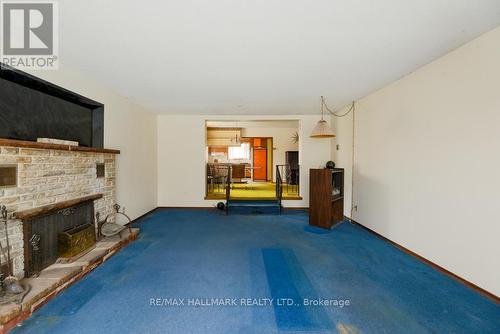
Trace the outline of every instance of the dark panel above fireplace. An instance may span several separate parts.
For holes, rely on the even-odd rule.
[[[0,138],[35,141],[39,138],[50,138],[77,141],[83,146],[103,148],[104,124],[104,105],[33,76],[18,70],[8,69],[0,69]]]

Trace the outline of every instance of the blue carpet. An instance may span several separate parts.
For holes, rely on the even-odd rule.
[[[327,234],[307,227],[307,214],[300,211],[286,212],[282,215],[226,215],[215,210],[195,210],[172,209],[156,211],[142,220],[140,237],[86,277],[63,292],[44,306],[13,332],[18,333],[239,333],[243,334],[292,333],[500,333],[500,306],[354,225],[343,223]],[[326,299],[331,305],[315,305]]]

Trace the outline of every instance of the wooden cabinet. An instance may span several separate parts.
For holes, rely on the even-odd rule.
[[[216,146],[214,147],[229,146],[241,146],[241,128],[207,128],[207,146],[211,147]]]
[[[344,169],[338,168],[333,169],[310,169],[310,183],[309,224],[315,226],[329,229],[336,224],[343,220],[344,198]]]

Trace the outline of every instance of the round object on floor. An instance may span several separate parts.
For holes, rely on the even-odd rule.
[[[217,204],[217,208],[220,210],[224,210],[225,206],[226,205],[222,202],[218,202]]]

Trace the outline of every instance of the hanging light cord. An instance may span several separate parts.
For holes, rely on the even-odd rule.
[[[355,209],[354,202],[354,180],[355,150],[355,101],[353,101],[350,107],[346,112],[342,114],[338,114],[329,109],[323,96],[321,96],[321,104],[322,120],[323,118],[323,110],[325,109],[331,114],[336,117],[342,117],[346,116],[353,111],[352,132],[352,145],[351,168],[351,208],[350,212],[351,212],[350,222],[353,223],[354,221],[354,213]]]
[[[342,114],[338,114],[333,111],[327,106],[325,98],[322,95],[321,98],[321,110],[323,115],[323,109],[325,109],[331,114],[336,117],[342,117],[347,116],[350,112],[354,111],[355,107],[355,102],[353,101],[350,107],[346,112]]]

